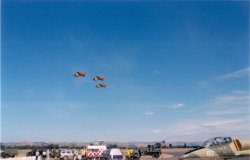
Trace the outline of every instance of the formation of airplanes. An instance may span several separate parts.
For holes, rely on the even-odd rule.
[[[211,158],[213,159],[217,158],[228,159],[240,157],[245,157],[250,156],[250,139],[240,139],[228,137],[215,137],[205,141],[203,146],[187,152],[181,157],[179,158],[180,160],[189,159],[207,159]]]
[[[85,72],[78,72],[73,75],[76,77],[85,77],[87,73]],[[105,77],[103,76],[97,76],[92,79],[95,81],[104,81]],[[107,84],[101,83],[97,85],[96,84],[96,88],[103,88],[107,87]]]

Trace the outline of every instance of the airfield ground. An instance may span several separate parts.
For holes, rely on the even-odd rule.
[[[172,149],[162,149],[162,155],[157,159],[158,158],[153,158],[150,156],[143,156],[139,159],[144,160],[177,160],[187,151],[191,149],[189,148],[176,148]],[[23,157],[25,156],[27,152],[32,151],[30,150],[19,150],[18,158],[19,157]],[[241,157],[239,158],[234,158],[231,160],[250,160],[250,157]],[[220,159],[208,159],[211,160],[222,160]],[[60,160],[58,159],[50,159],[53,160]],[[207,159],[202,159],[205,160],[209,160]],[[200,160],[202,160],[201,158]]]

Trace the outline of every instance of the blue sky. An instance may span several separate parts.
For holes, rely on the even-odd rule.
[[[2,52],[1,57],[2,63],[1,88],[2,92],[1,117],[1,141],[5,142],[26,141],[81,141],[88,142],[97,139],[104,139],[108,141],[160,141],[164,139],[168,141],[201,141],[216,136],[232,136],[242,138],[249,138],[249,24],[249,1],[201,1],[81,1],[75,1],[57,0],[53,1],[17,0],[3,0],[2,5]],[[107,88],[95,88],[96,83],[91,79],[98,74],[106,77]],[[87,71],[86,78],[76,78],[72,75],[78,71]]]

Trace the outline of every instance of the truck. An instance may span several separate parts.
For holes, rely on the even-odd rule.
[[[152,158],[156,158],[160,157],[161,153],[161,147],[159,147],[159,146],[155,144],[156,145],[147,145],[147,147],[140,147],[138,148],[134,146],[134,147],[129,146],[127,149],[127,151],[126,160],[139,160],[141,156],[149,156],[147,155],[154,157]]]
[[[86,160],[96,159],[102,157],[103,154],[107,149],[106,145],[104,143],[106,142],[102,140],[95,140],[97,141],[93,144],[87,146],[84,150],[84,152],[83,159]]]
[[[157,147],[154,145],[149,145],[146,147],[142,147],[139,149],[141,153],[141,155],[149,155],[153,157],[154,158],[158,158],[161,154],[161,149]]]

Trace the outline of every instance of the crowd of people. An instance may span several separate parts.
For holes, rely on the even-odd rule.
[[[52,150],[46,149],[48,150],[36,150],[35,153],[34,152],[36,158],[34,159],[37,160],[38,160],[39,157],[41,157],[41,160],[50,160],[52,158],[60,158],[61,156],[61,150],[55,151],[57,150]],[[72,152],[73,154],[73,160],[81,160],[83,156],[84,157],[86,155],[86,151],[84,150],[81,152],[79,149],[78,151],[76,150]]]
[[[36,150],[35,154],[36,158],[36,160],[38,160],[38,158],[40,155],[42,159],[45,159],[46,157],[46,160],[50,160],[50,152],[48,148],[46,152],[44,149],[44,152],[43,150],[41,154],[41,150],[39,153],[39,150]]]

